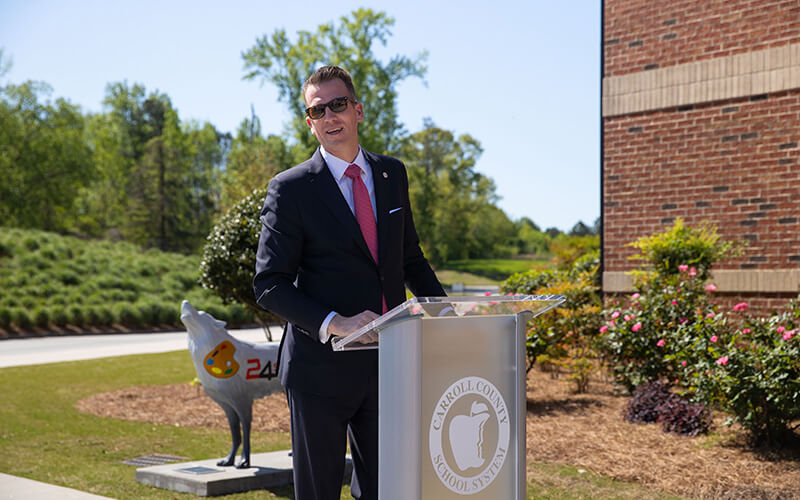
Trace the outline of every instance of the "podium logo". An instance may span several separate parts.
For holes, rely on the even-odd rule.
[[[435,473],[445,487],[458,494],[467,495],[477,493],[490,485],[501,471],[507,455],[510,431],[509,415],[502,395],[492,383],[485,379],[473,376],[460,379],[445,390],[434,409],[429,430],[429,450]]]

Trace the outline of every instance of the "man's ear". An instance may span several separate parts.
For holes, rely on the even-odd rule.
[[[310,133],[314,135],[316,135],[312,126],[311,119],[308,117],[306,117],[306,122],[309,128],[310,128]]]
[[[357,115],[357,123],[361,123],[362,122],[364,118],[363,111],[363,106],[361,102],[359,102],[354,105]]]

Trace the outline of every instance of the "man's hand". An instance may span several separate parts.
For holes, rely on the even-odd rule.
[[[331,320],[328,326],[328,333],[332,335],[342,337],[348,335],[353,332],[379,317],[379,315],[369,310],[366,310],[354,316],[347,317],[337,314]],[[374,333],[369,333],[362,338],[359,342],[366,343],[377,341],[377,335]]]

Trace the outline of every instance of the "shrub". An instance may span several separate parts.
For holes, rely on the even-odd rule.
[[[699,403],[691,403],[685,399],[676,394],[671,394],[656,410],[658,414],[658,420],[662,425],[662,429],[666,432],[672,432],[682,435],[695,436],[699,434],[706,434],[710,430],[712,423],[712,419],[711,412],[705,404]]]
[[[32,319],[34,324],[39,327],[47,327],[50,322],[50,317],[49,312],[47,307],[38,307],[33,311],[33,315]]]
[[[650,423],[661,422],[663,431],[677,433],[683,435],[695,435],[709,432],[712,422],[710,410],[703,404],[697,403],[693,404],[677,394],[670,392],[669,386],[659,381],[654,381],[638,386],[625,409],[625,420],[634,423]]]
[[[733,419],[747,429],[754,444],[781,445],[792,432],[792,423],[800,419],[800,332],[798,325],[800,304],[793,300],[788,311],[765,318],[755,318],[740,312],[735,314],[741,317],[740,327],[731,333],[728,338],[718,340],[714,359],[695,374],[698,397],[712,401],[733,415]]]
[[[83,307],[74,304],[70,305],[66,308],[67,315],[69,319],[69,324],[76,326],[82,326],[86,324],[86,315]]]
[[[117,320],[123,325],[127,327],[140,327],[142,324],[142,319],[139,310],[127,303],[120,303],[115,306],[114,314]]]
[[[278,318],[264,310],[256,303],[252,283],[255,267],[256,253],[261,227],[260,214],[266,194],[266,188],[255,191],[232,207],[219,221],[208,236],[203,252],[200,268],[200,284],[221,298],[224,304],[238,303],[243,305],[262,323],[275,322]]]
[[[65,326],[70,323],[71,318],[70,318],[66,308],[62,307],[52,307],[50,310],[51,320],[54,325],[61,326]]]
[[[721,242],[714,226],[706,222],[695,228],[685,226],[681,218],[677,218],[670,230],[640,238],[628,245],[638,249],[640,253],[630,258],[644,260],[655,273],[663,276],[676,275],[680,273],[679,266],[684,265],[695,268],[699,279],[704,280],[708,278],[710,270],[714,263],[729,257],[737,255],[741,252],[742,243],[736,242]]]
[[[15,308],[11,310],[11,322],[19,328],[23,330],[30,329],[33,323],[32,319],[30,314],[26,308]]]
[[[673,395],[669,390],[668,386],[660,381],[654,381],[642,384],[635,389],[632,396],[625,409],[625,420],[634,423],[653,423],[658,421],[659,413],[658,408],[666,402]]]
[[[10,307],[4,305],[0,305],[0,328],[6,328],[12,324],[12,318],[11,311]]]
[[[573,267],[567,271],[529,271],[513,275],[502,284],[501,290],[506,293],[553,295],[564,295],[566,302],[553,312],[535,319],[529,322],[526,339],[527,371],[531,370],[537,359],[547,359],[549,363],[566,367],[570,372],[570,378],[576,385],[576,392],[585,392],[594,365],[591,361],[594,357],[593,344],[602,320],[600,296],[596,278],[598,266],[592,264],[591,257],[579,259]]]

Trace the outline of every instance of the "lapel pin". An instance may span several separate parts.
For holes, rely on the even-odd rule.
[[[388,178],[388,174],[384,171],[382,174],[384,178]]]

